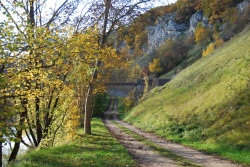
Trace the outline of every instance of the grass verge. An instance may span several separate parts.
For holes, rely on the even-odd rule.
[[[249,150],[239,150],[235,148],[229,148],[226,146],[221,145],[214,143],[207,143],[203,142],[191,141],[183,139],[172,139],[171,141],[182,144],[186,146],[194,148],[200,151],[202,151],[211,154],[215,154],[220,156],[231,160],[235,162],[238,162],[250,167],[249,152]]]
[[[120,114],[124,114],[125,108],[124,110],[123,99],[122,97],[118,97],[118,113]]]
[[[179,156],[165,149],[150,141],[137,134],[133,132],[121,125],[114,121],[111,121],[124,132],[129,135],[131,135],[131,136],[139,141],[143,141],[142,142],[150,147],[156,151],[161,155],[165,157],[173,160],[174,161],[179,162],[180,165],[192,167],[201,167],[201,165],[196,164],[185,158],[181,156]]]
[[[34,150],[27,154],[21,157],[9,166],[13,167],[42,167],[55,167],[60,166],[75,167],[80,167],[87,166],[95,167],[126,166],[136,166],[136,163],[130,156],[123,146],[114,138],[110,134],[104,125],[101,119],[94,118],[92,122],[92,135],[80,135],[84,132],[79,129],[79,133],[76,139],[68,144],[56,147],[50,148],[45,148],[38,150]]]

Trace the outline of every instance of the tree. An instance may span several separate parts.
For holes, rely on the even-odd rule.
[[[194,37],[192,36],[188,38],[180,37],[174,40],[168,40],[159,47],[156,54],[159,59],[160,59],[161,69],[162,69],[160,73],[161,74],[169,72],[171,70],[182,62],[183,62],[184,59],[186,59],[189,51],[192,47],[194,43]]]
[[[98,0],[90,6],[90,13],[83,18],[79,19],[83,21],[85,17],[85,20],[90,19],[92,26],[97,25],[100,29],[99,39],[99,43],[101,47],[105,47],[109,35],[116,30],[121,26],[125,24],[129,24],[135,16],[137,16],[140,14],[144,7],[140,5],[147,3],[151,0],[141,0],[133,2],[129,0],[120,1],[118,0],[109,0],[101,1],[103,0]],[[85,134],[91,134],[91,128],[92,102],[92,98],[93,92],[98,74],[98,68],[102,65],[102,61],[98,58],[93,66],[95,70],[94,71],[91,79],[88,86],[85,101],[85,108],[84,129]]]
[[[197,25],[194,35],[195,35],[195,42],[198,43],[202,43],[204,45],[209,42],[211,41],[212,36],[212,32],[208,29],[202,26],[200,22]]]
[[[137,64],[134,62],[132,62],[129,69],[131,69],[129,74],[129,78],[132,80],[134,80],[138,78],[142,78],[142,69],[139,64]]]
[[[195,8],[197,5],[197,0],[179,0],[176,2],[177,8],[177,12],[175,20],[178,22],[182,23],[188,21],[192,15],[196,12]]]
[[[10,131],[15,138],[15,144],[9,159],[10,161],[16,158],[21,142],[28,146],[30,146],[22,140],[22,132],[25,131],[30,141],[34,146],[38,146],[42,140],[47,137],[50,132],[49,129],[55,119],[53,115],[58,104],[59,98],[59,94],[67,75],[68,66],[55,66],[63,64],[63,57],[60,51],[63,46],[62,38],[63,34],[58,35],[59,31],[65,24],[69,22],[71,14],[74,12],[79,2],[66,0],[54,10],[50,10],[45,6],[48,1],[36,0],[27,0],[7,1],[1,1],[0,5],[6,18],[3,23],[4,27],[0,34],[1,36],[1,51],[3,56],[1,58],[1,65],[5,67],[3,76],[8,82],[5,87],[0,90],[1,93],[0,98],[8,102],[14,110],[7,110],[3,112],[9,120],[13,120],[13,127],[15,127],[15,131]],[[46,14],[51,14],[51,17],[47,17]],[[4,108],[10,107],[5,105]]]
[[[211,24],[218,23],[220,23],[219,24],[228,19],[232,19],[231,17],[227,18],[227,15],[231,15],[234,13],[234,9],[236,5],[243,1],[244,0],[202,0],[204,1],[198,2],[199,6],[198,8],[203,10],[204,11],[204,15],[209,18]]]
[[[213,23],[218,22],[220,23],[228,19],[233,19],[229,17],[230,18],[225,17],[225,13],[227,15],[233,15],[235,11],[234,12],[235,6],[239,3],[243,1],[244,0],[214,0],[214,1],[210,3],[210,9],[211,7],[212,14],[210,18],[210,22]]]
[[[215,41],[209,44],[207,48],[205,48],[207,49],[203,51],[202,55],[203,57],[207,56],[211,53],[216,49],[225,43],[224,42],[223,40],[219,38],[218,34],[214,35],[213,37]]]
[[[153,73],[158,73],[162,71],[160,60],[159,58],[155,58],[154,57],[153,62],[149,63],[149,67],[148,67],[150,72]]]

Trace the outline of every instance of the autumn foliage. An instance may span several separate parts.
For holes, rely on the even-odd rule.
[[[154,60],[153,58],[153,62],[149,63],[149,71],[153,73],[157,73],[161,72],[162,68],[161,67],[160,59],[159,58],[155,58]]]
[[[53,146],[55,142],[58,138],[65,137],[71,138],[76,132],[77,127],[80,125],[80,119],[84,109],[82,104],[86,90],[93,73],[96,68],[100,71],[95,84],[94,94],[105,90],[104,84],[109,78],[111,70],[120,62],[115,50],[109,47],[103,47],[99,46],[98,33],[97,29],[90,29],[82,33],[76,33],[72,27],[62,27],[59,29],[51,29],[41,26],[35,26],[26,21],[26,25],[18,22],[14,22],[10,16],[6,15],[9,19],[0,28],[0,103],[1,110],[0,115],[1,120],[0,127],[0,141],[12,140],[16,143],[10,156],[10,161],[16,158],[21,142],[31,147],[40,147]],[[24,132],[28,137],[30,142],[26,143],[22,140]],[[103,62],[98,68],[95,64],[97,59]],[[17,28],[14,32],[13,23],[15,23]],[[4,134],[5,139],[1,138]]]
[[[213,51],[219,47],[224,44],[224,41],[217,36],[219,35],[214,35],[215,41],[209,44],[207,48],[205,48],[207,49],[203,51],[202,56],[204,57],[208,55],[213,52]]]

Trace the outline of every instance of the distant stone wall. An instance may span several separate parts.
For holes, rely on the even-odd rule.
[[[107,88],[107,93],[113,96],[125,97],[132,91],[136,89],[136,86],[134,85],[108,85],[106,86]]]

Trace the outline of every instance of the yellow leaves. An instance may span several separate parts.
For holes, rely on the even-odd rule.
[[[105,47],[101,48],[98,42],[98,37],[97,32],[86,33],[86,34],[71,35],[71,31],[64,34],[60,32],[51,32],[45,28],[33,27],[35,29],[27,28],[27,38],[21,35],[19,37],[18,42],[23,42],[27,47],[24,52],[18,55],[18,50],[15,50],[12,57],[0,58],[0,63],[13,63],[13,65],[8,67],[2,77],[7,80],[3,88],[0,89],[0,96],[9,95],[13,95],[17,105],[22,107],[20,98],[28,99],[27,102],[28,111],[31,116],[35,111],[36,98],[39,98],[41,118],[48,112],[52,112],[52,108],[56,98],[60,98],[57,108],[53,110],[56,114],[55,119],[56,121],[65,119],[61,115],[67,115],[67,119],[72,119],[71,125],[76,126],[78,120],[77,118],[79,111],[77,103],[77,98],[74,96],[78,90],[84,92],[91,81],[94,70],[97,68],[99,72],[97,82],[95,83],[95,88],[94,92],[103,92],[105,88],[103,83],[106,82],[109,77],[111,69],[120,65],[121,59],[116,55],[116,50],[109,47]],[[53,98],[50,109],[46,108],[53,94]],[[98,61],[102,62],[100,66],[95,64]]]
[[[214,34],[213,37],[215,40],[215,44],[217,48],[224,44],[224,40],[219,38],[218,34]]]
[[[208,55],[214,51],[216,47],[215,44],[216,43],[210,43],[207,48],[207,49],[203,51],[202,56],[204,57]]]
[[[204,57],[210,54],[211,53],[217,48],[224,44],[224,41],[223,40],[219,38],[219,36],[215,34],[214,37],[215,41],[209,44],[206,50],[203,51],[202,56]]]
[[[150,72],[152,72],[155,73],[153,72],[157,73],[161,72],[162,68],[161,69],[160,59],[159,58],[155,58],[154,60],[153,58],[153,62],[149,63],[149,68]]]
[[[78,34],[71,37],[68,41],[68,45],[70,45],[70,50],[69,54],[70,54],[73,60],[74,64],[74,68],[75,70],[71,76],[77,77],[77,79],[84,81],[84,83],[88,84],[91,80],[93,72],[97,67],[95,62],[99,61],[101,62],[101,66],[97,68],[100,72],[98,77],[102,76],[102,74],[106,73],[104,74],[106,75],[102,77],[107,77],[106,72],[102,72],[102,71],[106,71],[111,68],[116,67],[121,61],[116,53],[116,50],[109,47],[103,47],[101,48],[98,42],[98,36],[97,32],[93,31],[91,31],[84,34]]]
[[[195,32],[195,41],[198,43],[204,41],[207,35],[207,30],[205,28],[201,27],[199,28],[197,28]]]

